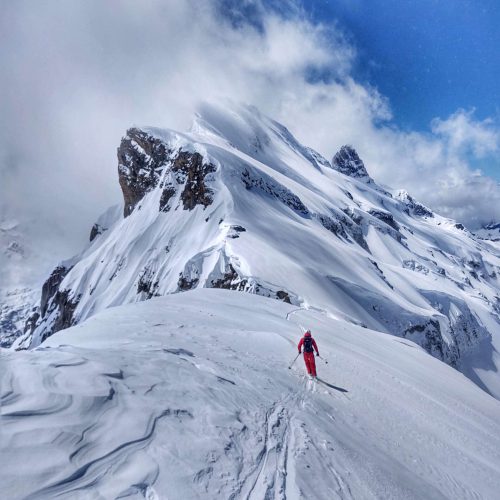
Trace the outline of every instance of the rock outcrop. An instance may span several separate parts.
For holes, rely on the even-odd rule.
[[[247,167],[241,174],[241,179],[244,185],[247,190],[258,190],[278,200],[302,216],[309,218],[310,214],[307,208],[297,195],[293,193],[288,189],[270,177],[260,172],[258,173]]]
[[[345,144],[334,156],[332,160],[332,167],[336,170],[343,174],[353,178],[368,181],[370,180],[370,178],[364,164],[353,147]]]
[[[48,307],[50,301],[55,295],[59,288],[59,287],[70,269],[62,265],[56,267],[49,278],[45,282],[42,288],[42,293],[40,307],[41,316],[42,318],[46,315]]]
[[[91,242],[99,235],[103,233],[103,228],[97,223],[95,223],[92,227],[89,238],[90,243]]]
[[[39,308],[27,319],[25,327],[25,333],[32,335],[38,328],[42,331],[40,337],[41,341],[60,330],[70,327],[75,323],[75,319],[74,314],[79,302],[79,297],[75,295],[71,289],[63,289],[62,284],[66,275],[70,272],[71,268],[59,264],[42,286],[42,294]]]
[[[122,140],[117,152],[119,181],[124,199],[124,217],[129,216],[137,204],[144,196],[148,192],[155,188],[158,184],[162,170],[169,157],[169,153],[164,142],[136,128],[130,128]]]
[[[198,205],[206,207],[212,203],[213,199],[213,192],[208,186],[205,178],[216,171],[216,166],[205,161],[203,157],[197,152],[193,153],[180,150],[171,161],[168,167],[172,174],[170,180],[165,183],[160,204],[160,211],[168,211],[167,207],[169,201],[175,194],[178,187],[183,187],[180,196],[184,210],[192,210]]]
[[[416,201],[406,190],[401,190],[397,193],[396,198],[399,199],[404,205],[403,210],[409,215],[413,215],[419,217],[426,217],[431,218],[435,216],[431,210],[422,204]]]
[[[159,210],[163,212],[168,212],[170,208],[169,202],[175,195],[178,189],[182,187],[180,197],[184,210],[191,210],[197,205],[208,206],[212,200],[212,193],[205,180],[208,175],[216,171],[216,167],[212,164],[206,162],[199,153],[180,150],[176,151],[169,149],[162,140],[142,130],[134,128],[128,130],[118,149],[118,163],[119,181],[124,199],[124,217],[129,216],[143,197],[158,186],[162,177],[165,176]]]

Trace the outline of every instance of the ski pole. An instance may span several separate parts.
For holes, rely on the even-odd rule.
[[[301,353],[299,352],[292,362],[290,364],[288,368],[289,369],[291,369],[292,366],[295,362],[297,358],[298,358]]]
[[[325,362],[325,364],[328,364],[328,361],[324,358],[321,356],[317,356]]]

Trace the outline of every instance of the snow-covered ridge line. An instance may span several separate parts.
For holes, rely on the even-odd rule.
[[[0,481],[4,498],[108,498],[251,499],[275,498],[354,499],[494,499],[500,487],[500,404],[456,371],[428,355],[414,343],[258,296],[213,289],[199,289],[106,310],[76,326],[58,333],[32,352],[5,352],[0,377],[2,392],[2,439],[0,443]],[[311,328],[327,364],[318,359],[319,382],[305,380],[301,358],[288,370],[300,333],[300,323]]]
[[[151,128],[130,128],[118,149],[118,172],[124,198],[123,215],[117,209],[107,214],[92,232],[93,241],[82,253],[55,271],[43,293],[41,315],[19,347],[35,346],[56,331],[79,322],[108,307],[202,287],[216,287],[255,293],[323,310],[332,316],[416,341],[434,356],[460,368],[478,348],[485,349],[496,367],[494,332],[498,331],[500,307],[499,284],[500,256],[454,221],[439,216],[401,190],[394,196],[371,180],[365,166],[352,147],[344,147],[331,163],[309,148],[303,146],[282,126],[250,107],[238,106],[231,109],[203,106],[190,133],[185,134]]]

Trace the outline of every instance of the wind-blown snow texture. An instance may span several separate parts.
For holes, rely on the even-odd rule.
[[[91,229],[88,247],[81,254],[59,264],[42,287],[40,304],[11,350],[1,349],[0,392],[1,402],[0,481],[3,497],[11,499],[95,498],[324,499],[496,499],[500,490],[500,401],[500,374],[499,294],[500,248],[494,238],[482,239],[428,209],[403,191],[393,193],[376,183],[353,148],[345,145],[330,163],[314,151],[299,144],[287,129],[249,107],[222,108],[203,106],[190,134],[150,128],[130,128],[118,149],[118,172],[125,203],[109,209]],[[296,352],[301,324],[311,328],[328,365],[318,359],[320,382],[305,380],[302,359],[287,369]],[[27,314],[20,309],[7,344],[19,335],[21,317]]]
[[[457,371],[427,354],[413,342],[370,330],[263,297],[229,291],[202,289],[106,310],[79,325],[51,336],[39,349],[2,352],[2,434],[0,444],[0,478],[3,499],[89,499],[93,498],[162,499],[362,499],[497,499],[500,488],[500,404]],[[320,382],[306,381],[301,358],[288,370],[300,334],[299,323],[311,327],[327,365],[318,359]]]
[[[500,397],[499,356],[500,299],[499,294],[500,251],[471,234],[460,224],[435,214],[403,191],[392,194],[375,183],[352,147],[343,147],[331,164],[312,149],[300,145],[286,128],[249,107],[222,108],[204,105],[189,134],[151,128],[129,129],[118,150],[120,184],[124,195],[124,207],[110,210],[93,228],[91,244],[80,255],[60,265],[43,288],[40,316],[31,331],[17,346],[36,346],[56,331],[75,324],[109,307],[202,287],[229,288],[281,299],[301,307],[319,309],[332,317],[415,341],[435,357],[461,369],[492,394]]]

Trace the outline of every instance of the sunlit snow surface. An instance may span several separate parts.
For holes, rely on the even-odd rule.
[[[497,499],[500,491],[500,403],[457,371],[434,358],[409,341],[359,327],[273,300],[241,292],[202,289],[105,310],[79,325],[56,334],[35,350],[21,352],[1,351],[1,385],[2,413],[0,469],[1,498],[10,499],[112,499],[116,498],[179,499],[431,499]],[[289,369],[300,334],[299,324],[311,328],[327,365],[318,359],[319,377],[347,393],[306,379],[301,358]]]
[[[154,128],[142,128],[144,135],[159,140],[173,153],[196,152],[215,168],[204,180],[214,196],[211,204],[187,210],[181,200],[182,187],[173,178],[171,165],[161,168],[160,183],[146,193],[126,219],[119,209],[109,211],[101,222],[109,229],[95,238],[81,254],[63,263],[68,271],[58,288],[76,303],[71,320],[76,324],[107,308],[143,300],[152,295],[168,295],[190,287],[211,287],[232,268],[247,291],[272,296],[284,291],[295,305],[327,312],[332,317],[418,342],[439,358],[454,365],[488,392],[500,398],[500,250],[490,242],[479,240],[459,224],[429,211],[403,191],[390,193],[370,179],[355,179],[337,172],[319,154],[298,143],[289,131],[250,106],[202,106],[190,134]],[[57,320],[58,307],[50,307],[32,334],[18,340],[21,347],[38,346]],[[176,186],[167,211],[159,211],[164,186]],[[147,159],[151,157],[135,142],[136,151]],[[149,293],[140,286],[143,280],[150,284]],[[181,288],[180,277],[189,285]],[[245,230],[235,234],[235,226]]]

